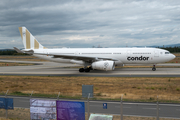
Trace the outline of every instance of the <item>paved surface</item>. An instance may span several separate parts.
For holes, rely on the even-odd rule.
[[[155,103],[139,103],[123,102],[123,115],[126,116],[141,116],[152,117],[156,117],[157,109],[157,104]],[[114,114],[119,115],[120,113],[120,102],[116,102],[100,101],[90,101],[90,113],[99,113],[110,114]],[[163,103],[159,104],[159,115],[160,117],[169,118],[175,118],[180,119],[180,104],[161,104]],[[10,98],[14,98],[14,107],[28,108],[30,107],[29,98],[30,97],[17,97],[7,96]],[[103,109],[103,103],[107,103],[107,109]],[[86,107],[85,109],[87,113],[87,101],[79,100],[85,102]],[[39,99],[43,99],[41,98],[36,98]],[[64,100],[66,99],[61,99]],[[66,100],[69,101],[71,100]],[[53,100],[55,100],[54,98]]]
[[[180,68],[157,68],[157,70],[156,71],[152,71],[151,68],[117,68],[113,71],[105,71],[95,70],[91,71],[88,73],[79,73],[78,68],[69,68],[72,66],[78,66],[80,65],[72,64],[67,64],[48,62],[37,62],[21,61],[17,61],[16,62],[27,63],[36,63],[36,65],[30,66],[8,66],[0,67],[0,75],[21,75],[40,76],[49,76],[47,75],[54,76],[97,76],[116,77],[180,77]],[[158,66],[180,66],[180,64],[158,64]],[[15,62],[15,61],[7,61],[10,62]],[[0,62],[3,62],[4,60],[3,61],[1,60]]]

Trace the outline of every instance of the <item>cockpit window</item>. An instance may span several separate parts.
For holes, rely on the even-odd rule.
[[[170,54],[170,52],[165,52],[165,54]]]

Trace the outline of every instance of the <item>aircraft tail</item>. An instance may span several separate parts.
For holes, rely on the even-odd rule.
[[[23,43],[25,49],[48,49],[46,48],[39,43],[35,38],[26,28],[27,27],[19,27],[19,29]]]

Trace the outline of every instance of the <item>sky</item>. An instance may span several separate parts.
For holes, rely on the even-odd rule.
[[[0,5],[0,48],[12,48],[14,47],[23,48],[23,46],[18,27],[25,26],[42,45],[48,48],[59,48],[63,47],[78,48],[90,48],[93,46],[112,47],[141,46],[164,45],[175,44],[180,43],[180,0],[1,0]]]

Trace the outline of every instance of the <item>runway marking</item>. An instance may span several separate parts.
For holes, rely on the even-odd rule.
[[[15,108],[19,108],[23,109],[21,108],[26,109],[31,109],[28,107],[29,108],[17,107],[13,107]]]
[[[31,101],[19,100],[21,102],[29,102]]]
[[[123,114],[123,116],[130,116],[135,117],[133,116],[138,117],[148,117],[153,118],[157,116],[146,116],[140,115],[136,115],[128,114],[130,115],[126,114]],[[161,118],[174,119],[180,119],[179,117],[159,117]],[[110,114],[113,115],[118,115],[119,116],[121,114]],[[103,114],[101,113],[95,113],[98,114]],[[86,113],[87,113],[87,112],[86,111]]]
[[[144,109],[148,109],[153,110],[157,110],[157,108],[141,108]],[[160,108],[159,109],[160,111]]]
[[[104,107],[101,105],[88,105],[91,106],[100,107]]]
[[[154,103],[123,103],[123,105],[127,104],[127,105],[129,104],[132,105],[130,104],[135,105],[144,105],[155,106],[158,104]],[[180,104],[160,104],[158,105],[167,106],[175,106],[180,107]],[[89,101],[91,102],[100,103],[104,103],[104,101]],[[108,102],[106,103],[116,104],[120,104],[120,102]],[[85,102],[86,102],[86,101],[85,100]]]
[[[123,109],[125,108],[129,109],[127,108],[132,108],[130,107],[123,107]],[[120,108],[120,106],[115,106],[116,108]]]

